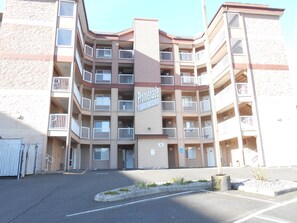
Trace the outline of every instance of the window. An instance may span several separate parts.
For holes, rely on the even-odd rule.
[[[242,40],[238,39],[231,39],[231,48],[232,54],[243,54],[243,51]]]
[[[239,28],[240,26],[239,18],[239,14],[232,13],[228,13],[227,16],[228,23],[229,27],[235,28]]]
[[[186,154],[185,154],[187,159],[196,159],[196,148],[194,147],[187,147],[186,150]]]
[[[70,29],[58,29],[57,34],[57,46],[72,46],[72,30]]]
[[[93,159],[96,160],[109,160],[109,148],[94,148]]]
[[[59,15],[62,16],[68,16],[72,17],[74,14],[74,2],[70,1],[60,1],[59,10]]]
[[[110,122],[108,121],[95,121],[94,124],[94,128],[102,129],[100,130],[103,132],[109,132],[110,130]]]

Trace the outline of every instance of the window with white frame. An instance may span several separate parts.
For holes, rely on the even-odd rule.
[[[196,159],[196,147],[187,147],[185,151],[186,153],[185,152],[186,158],[187,159]]]
[[[227,16],[228,26],[232,28],[240,28],[239,15],[240,14],[234,13],[228,13]]]
[[[59,28],[57,31],[57,46],[72,46],[72,30],[70,29],[65,29]]]
[[[110,130],[110,121],[106,120],[107,121],[103,120],[98,120],[100,121],[95,121],[94,124],[94,128],[97,128],[101,130],[101,132],[109,132]]]
[[[93,160],[97,161],[102,160],[109,160],[109,148],[104,148],[100,147],[102,148],[94,148],[93,155]]]
[[[74,1],[60,1],[59,8],[59,16],[65,16],[72,17],[74,14]]]
[[[240,39],[233,39],[232,37],[231,42],[230,40],[232,54],[243,54],[243,49],[242,40]]]

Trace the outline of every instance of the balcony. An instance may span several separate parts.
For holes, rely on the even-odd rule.
[[[237,95],[240,97],[247,97],[251,96],[251,94],[249,90],[249,87],[247,83],[236,83],[236,87]]]
[[[199,138],[199,128],[184,128],[184,138]]]
[[[236,135],[237,137],[237,133],[238,127],[237,129],[238,124],[238,120],[234,117],[220,123],[218,123],[218,128],[219,136],[220,140],[223,140],[235,137]]]
[[[203,50],[196,53],[196,58],[197,64],[198,66],[206,63],[206,59],[205,50]]]
[[[76,98],[79,104],[81,104],[82,97],[78,88],[75,82],[73,86],[73,91]]]
[[[224,28],[221,28],[221,29],[213,39],[210,43],[210,54],[213,55],[220,47],[223,43],[225,39],[225,32]]]
[[[55,92],[69,92],[70,90],[69,86],[70,82],[70,78],[68,77],[53,77],[52,87],[52,91]]]
[[[226,70],[226,69],[229,65],[229,62],[228,55],[226,55],[213,67],[212,72],[213,70],[213,79],[217,78],[222,72]]]
[[[186,86],[195,86],[196,84],[196,77],[192,76],[181,76],[181,85]]]
[[[112,57],[112,50],[109,48],[100,48],[96,49],[96,58],[101,59],[111,59]]]
[[[96,73],[95,76],[95,84],[110,84],[111,82],[111,73],[109,72],[105,72],[101,73]]]
[[[179,54],[180,58],[180,61],[183,62],[193,62],[193,53],[184,52],[180,52]]]
[[[172,61],[173,56],[172,58],[172,52],[161,51],[160,54],[160,61]]]
[[[87,127],[82,126],[81,129],[81,136],[79,136],[83,139],[90,139],[90,129],[91,128]]]
[[[76,48],[76,52],[75,56],[78,67],[81,75],[82,75],[83,71],[83,67],[80,55],[77,49]]]
[[[93,138],[94,140],[99,139],[110,139],[110,128],[93,128]]]
[[[162,111],[165,112],[175,112],[175,101],[162,101]]]
[[[134,50],[119,50],[119,59],[126,59],[130,60],[134,58]]]
[[[204,101],[200,101],[200,112],[202,113],[206,112],[210,112],[211,111],[211,107],[210,100],[202,100]]]
[[[68,129],[67,122],[68,114],[50,114],[49,121],[49,130],[66,130]]]
[[[134,128],[118,128],[118,139],[125,140],[133,140],[134,138]]]
[[[83,73],[83,80],[87,82],[92,83],[92,73],[88,71],[84,70]]]
[[[174,85],[174,76],[161,75],[161,85]]]
[[[251,131],[256,130],[256,126],[254,117],[252,116],[240,116],[241,126],[241,130],[246,131]]]
[[[86,97],[82,97],[82,104],[81,105],[82,109],[90,111],[91,109],[91,99],[85,98]]]
[[[134,110],[134,101],[132,100],[119,100],[118,103],[118,111],[123,112],[133,112]]]
[[[183,111],[186,112],[197,112],[197,102],[187,101],[183,101],[182,103]]]
[[[215,96],[216,110],[218,111],[232,104],[233,102],[234,96],[233,98],[232,86],[230,85],[224,89]]]
[[[176,138],[176,128],[163,128],[163,133],[164,135],[168,135],[168,138]]]
[[[109,100],[97,99],[95,100],[94,101],[94,111],[110,111],[110,107],[111,101]]]
[[[213,139],[213,134],[212,127],[210,126],[206,126],[208,127],[202,127],[202,138],[205,139]]]
[[[209,85],[209,75],[205,74],[201,75],[197,77],[197,82],[198,86]]]
[[[93,57],[93,48],[92,47],[85,44],[84,50],[84,54],[88,56]]]
[[[134,75],[132,74],[119,74],[119,76],[118,83],[121,84],[134,84]]]
[[[78,122],[78,121],[73,118],[71,120],[71,128],[72,132],[74,132],[79,138],[80,134],[80,126]]]

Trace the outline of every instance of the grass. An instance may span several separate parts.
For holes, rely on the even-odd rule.
[[[155,183],[151,183],[149,184],[145,185],[148,187],[155,187],[159,186]]]
[[[127,188],[122,188],[118,190],[121,192],[129,192],[129,189]]]
[[[167,182],[161,185],[165,186],[169,186],[173,185],[173,183]]]
[[[193,181],[191,180],[185,180],[185,178],[181,177],[176,177],[174,178],[173,179],[173,183],[180,185],[183,185],[193,183]]]
[[[198,180],[198,182],[210,182],[207,180]]]
[[[103,194],[105,195],[112,195],[110,196],[114,195],[118,195],[120,193],[116,191],[108,191]]]
[[[267,173],[263,168],[252,168],[250,172],[252,176],[255,180],[264,181],[268,180]]]

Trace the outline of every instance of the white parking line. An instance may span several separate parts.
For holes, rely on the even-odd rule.
[[[234,222],[235,223],[241,223],[246,221],[259,215],[271,210],[276,209],[280,207],[284,207],[290,204],[297,202],[297,197],[295,198],[290,200],[282,203],[277,204],[267,208],[263,209],[252,214],[245,217]]]
[[[80,212],[66,215],[66,217],[71,217],[85,214],[107,210],[123,207],[135,204],[142,203],[149,201],[152,201],[166,198],[175,196],[182,195],[186,194],[193,193],[193,191],[185,191],[187,192],[183,192],[172,194],[167,195],[151,198],[145,199],[131,202],[117,205],[107,207],[96,209]]]
[[[268,221],[278,223],[290,223],[285,221],[279,220],[278,220],[266,217],[259,216],[255,216],[254,218],[258,218],[259,219]]]

